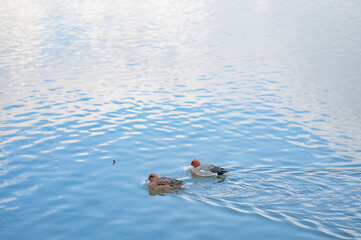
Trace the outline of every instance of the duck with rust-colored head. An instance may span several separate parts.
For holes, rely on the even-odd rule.
[[[205,177],[217,176],[222,175],[228,171],[223,168],[219,167],[209,164],[201,164],[199,160],[193,159],[191,162],[192,168],[192,172],[196,175],[200,176]]]
[[[148,180],[149,180],[148,184],[150,188],[158,190],[166,190],[178,188],[181,188],[183,184],[183,181],[178,180],[166,177],[159,177],[155,174],[153,173],[149,175]]]

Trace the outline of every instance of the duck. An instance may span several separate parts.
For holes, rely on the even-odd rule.
[[[191,161],[192,169],[192,173],[199,176],[206,177],[217,176],[222,175],[228,171],[223,168],[219,167],[209,164],[201,164],[199,160],[194,159]]]
[[[148,181],[148,186],[153,189],[158,190],[168,190],[177,188],[181,188],[183,184],[183,181],[178,180],[166,177],[157,177],[159,176],[151,172],[148,177],[149,183]]]

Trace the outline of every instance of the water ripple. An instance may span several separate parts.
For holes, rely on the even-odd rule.
[[[244,214],[256,214],[274,221],[288,221],[303,228],[317,230],[341,239],[359,238],[361,234],[353,230],[360,227],[358,221],[361,213],[360,209],[361,191],[361,179],[353,177],[348,177],[352,171],[333,169],[299,168],[295,167],[284,168],[264,168],[244,169],[234,168],[224,177],[206,179],[197,177],[194,181],[187,179],[187,186],[183,194],[188,195],[190,199],[197,199],[208,204],[220,207],[225,207]]]
[[[120,236],[126,239],[141,239],[151,236],[158,239],[218,239],[222,238],[235,239],[299,239],[360,238],[361,117],[360,112],[360,4],[356,1],[326,3],[285,1],[276,4],[265,1],[232,1],[226,4],[221,1],[148,1],[141,4],[136,1],[14,1],[4,0],[0,10],[0,235],[6,239],[114,239]],[[183,179],[187,184],[184,190],[166,193],[161,197],[152,197],[137,184],[151,172]],[[193,157],[231,168],[226,178],[192,178],[180,168],[188,163]]]

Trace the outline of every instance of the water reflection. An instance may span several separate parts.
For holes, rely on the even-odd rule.
[[[227,177],[227,174],[223,175],[219,175],[215,177],[213,176],[203,177],[205,176],[199,176],[195,174],[191,171],[189,171],[189,174],[193,177],[191,178],[198,179],[200,181],[207,179],[208,179],[208,178],[213,180],[214,179],[218,182],[216,183],[221,183],[225,181]]]
[[[182,190],[180,189],[164,190],[157,190],[152,188],[148,188],[148,192],[150,196],[165,196],[167,194],[174,194],[178,195],[182,194]]]

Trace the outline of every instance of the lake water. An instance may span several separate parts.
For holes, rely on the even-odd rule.
[[[361,1],[212,1],[110,1],[16,1],[4,0],[0,8],[0,239],[269,239],[361,239]],[[191,176],[188,165],[193,158],[230,169],[224,178],[196,178]],[[144,180],[153,172],[159,175],[185,180],[185,188],[177,191],[155,192],[148,189]]]

